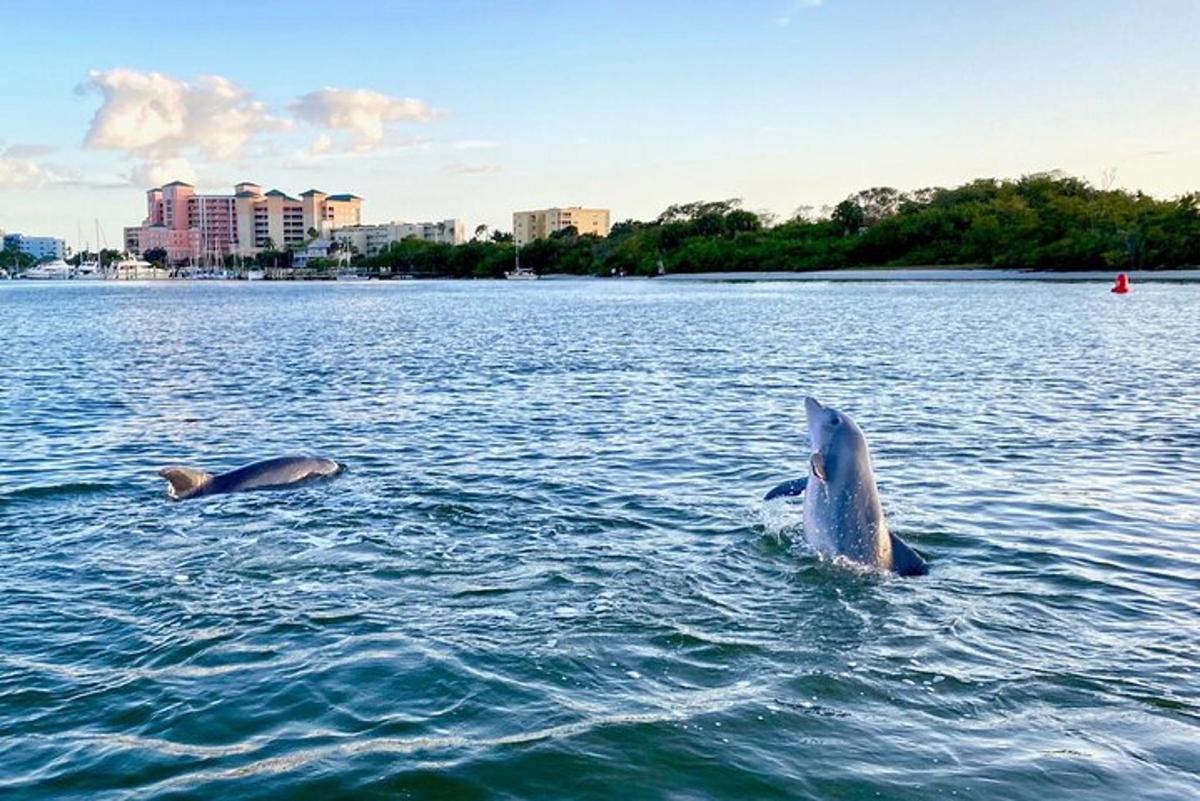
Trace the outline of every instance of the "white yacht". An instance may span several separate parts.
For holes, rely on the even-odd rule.
[[[100,264],[98,261],[82,261],[73,272],[71,278],[78,280],[101,280],[106,277]]]
[[[167,270],[140,259],[134,258],[120,260],[113,266],[116,278],[123,280],[140,280],[165,279],[170,276]]]
[[[63,259],[55,259],[35,265],[24,272],[21,277],[33,280],[65,280],[70,277],[71,267]]]

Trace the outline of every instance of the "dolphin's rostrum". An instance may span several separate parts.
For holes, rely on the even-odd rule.
[[[182,500],[214,494],[260,489],[278,488],[294,484],[313,478],[333,476],[342,471],[343,466],[337,462],[327,458],[304,456],[288,456],[257,462],[214,477],[203,470],[184,467],[167,467],[159,471],[159,475],[168,480],[168,496],[174,500]]]
[[[805,402],[811,449],[808,476],[783,483],[768,492],[764,499],[804,495],[804,536],[814,550],[826,556],[839,556],[880,569],[906,576],[926,574],[927,570],[924,558],[888,530],[875,483],[867,441],[859,427],[845,414],[808,397]]]

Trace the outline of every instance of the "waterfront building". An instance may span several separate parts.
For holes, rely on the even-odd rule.
[[[292,267],[299,269],[307,268],[312,260],[337,258],[338,254],[333,250],[334,242],[327,239],[317,239],[307,243],[304,247],[294,251],[292,255]]]
[[[67,250],[65,240],[60,238],[36,236],[26,236],[20,233],[3,234],[3,249],[14,249],[29,255],[38,260],[49,259],[65,259]]]
[[[230,195],[196,193],[193,185],[178,181],[147,191],[147,215],[141,225],[126,228],[124,232],[125,250],[140,255],[155,249],[165,250],[168,263],[175,264],[229,255],[251,256],[271,248],[282,250],[305,242],[313,231],[325,237],[338,225],[354,225],[361,222],[362,199],[352,194],[329,195],[312,188],[297,198],[275,189],[264,193],[259,185],[249,182],[238,183]]]
[[[534,240],[547,237],[556,232],[573,226],[579,234],[592,234],[603,237],[608,235],[610,228],[610,213],[609,209],[585,208],[576,206],[528,211],[514,212],[513,217],[514,240],[518,246],[526,244]]]
[[[332,237],[350,252],[369,256],[374,255],[385,249],[391,243],[413,237],[425,241],[457,245],[465,242],[465,227],[462,220],[451,218],[437,222],[423,222],[419,223],[393,222],[384,224],[354,225],[334,228]]]

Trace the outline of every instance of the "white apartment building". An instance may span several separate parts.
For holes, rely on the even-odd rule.
[[[364,255],[374,255],[385,249],[391,243],[413,237],[425,241],[455,245],[462,244],[465,240],[465,226],[461,220],[452,218],[437,222],[424,222],[418,223],[394,222],[383,224],[354,225],[335,228],[332,234],[333,238],[354,253]]]

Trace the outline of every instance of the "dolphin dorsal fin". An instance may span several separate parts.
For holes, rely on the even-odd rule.
[[[168,467],[159,471],[159,475],[168,481],[168,495],[175,500],[181,500],[194,496],[212,480],[212,475],[202,470],[183,467]]]

